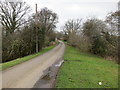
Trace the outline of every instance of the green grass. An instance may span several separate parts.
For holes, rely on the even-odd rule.
[[[100,57],[98,57],[94,55],[83,53],[80,52],[76,49],[72,47],[68,46],[67,45],[65,52],[64,59],[65,61],[61,67],[57,77],[57,81],[56,86],[58,88],[118,88],[118,64],[115,64],[114,62],[106,60]],[[100,82],[102,82],[102,85],[97,84]]]
[[[50,47],[43,48],[42,51],[39,52],[35,54],[27,56],[21,58],[15,59],[15,60],[4,63],[0,64],[0,71],[2,69],[3,70],[13,66],[21,63],[27,61],[40,55],[50,50],[56,46],[48,46]]]

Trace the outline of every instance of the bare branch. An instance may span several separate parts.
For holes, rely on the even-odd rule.
[[[9,33],[12,33],[27,21],[24,20],[26,15],[27,15],[30,10],[30,7],[24,2],[0,2],[0,19],[1,17],[0,21]]]

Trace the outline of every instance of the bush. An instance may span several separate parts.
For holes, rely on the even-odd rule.
[[[76,40],[78,40],[77,47],[78,47],[80,51],[85,52],[89,52],[91,47],[91,44],[89,38],[88,38],[85,36],[78,36],[80,37]]]

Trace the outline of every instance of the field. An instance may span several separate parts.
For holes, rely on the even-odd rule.
[[[103,58],[94,55],[83,53],[82,53],[75,48],[74,48],[70,46],[66,46],[66,48],[64,58],[65,61],[61,67],[57,77],[56,88],[118,88],[118,64],[112,61],[103,59]]]
[[[35,54],[27,56],[20,58],[17,59],[12,61],[0,64],[0,70],[2,67],[2,70],[6,69],[13,66],[21,63],[36,57],[50,50],[56,46],[48,46],[50,47],[43,48],[42,51],[39,52]]]

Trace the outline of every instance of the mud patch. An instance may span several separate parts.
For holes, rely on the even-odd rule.
[[[47,75],[42,78],[42,79],[46,80],[50,80],[52,78],[48,75],[50,74]]]
[[[35,84],[33,88],[53,88],[55,86],[55,82],[56,78],[59,68],[63,62],[63,60],[60,60],[55,63],[50,67],[43,71],[44,74],[43,75]]]

